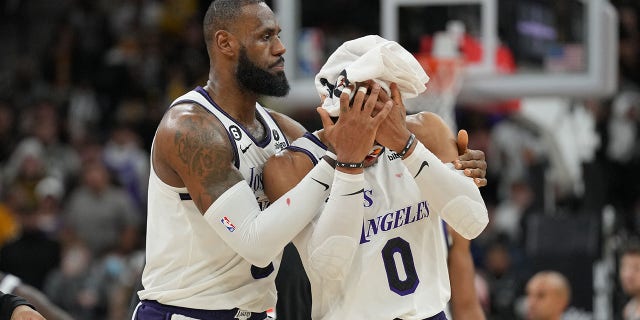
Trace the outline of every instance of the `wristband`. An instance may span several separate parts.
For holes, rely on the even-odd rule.
[[[336,167],[347,168],[364,168],[364,162],[356,163],[352,163],[336,161]]]
[[[404,157],[411,147],[415,139],[415,134],[411,133],[411,134],[403,150],[398,153],[397,153],[400,158]]]
[[[336,166],[336,160],[329,155],[327,154],[328,155],[324,155],[321,159],[325,160],[332,168],[335,168]]]

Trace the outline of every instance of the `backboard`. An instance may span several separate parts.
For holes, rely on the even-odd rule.
[[[454,20],[462,23],[468,36],[477,42],[480,52],[478,58],[467,64],[459,99],[466,101],[498,100],[533,96],[600,97],[612,95],[617,88],[618,66],[618,25],[616,9],[606,0],[353,0],[348,2],[332,0],[321,1],[273,0],[274,7],[283,30],[281,36],[287,48],[287,75],[292,85],[290,96],[280,102],[287,106],[316,105],[319,101],[313,85],[313,65],[319,68],[329,54],[342,43],[335,39],[349,40],[363,35],[376,33],[388,39],[397,41],[411,52],[423,50],[424,39],[446,28],[448,22]],[[506,72],[498,57],[505,52],[512,58],[512,68]],[[339,30],[330,27],[341,23]],[[312,9],[322,14],[311,15]]]

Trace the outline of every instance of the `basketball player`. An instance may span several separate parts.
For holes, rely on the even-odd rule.
[[[451,296],[449,304],[449,316],[454,320],[482,320],[486,319],[476,288],[475,283],[476,272],[472,256],[470,250],[470,240],[464,238],[447,225],[449,239],[447,257],[447,264],[451,289]]]
[[[209,320],[240,319],[266,319],[266,311],[276,305],[275,279],[282,250],[311,220],[328,195],[328,189],[361,191],[363,179],[362,169],[339,165],[360,162],[372,147],[377,129],[392,107],[389,101],[373,116],[373,106],[349,108],[347,104],[342,108],[340,121],[326,130],[337,157],[324,159],[294,188],[272,204],[263,193],[262,166],[269,156],[288,146],[288,142],[302,135],[304,129],[288,117],[265,109],[257,101],[261,95],[284,96],[289,88],[284,72],[283,57],[285,49],[278,36],[280,30],[274,14],[262,0],[216,0],[208,8],[204,21],[204,33],[210,60],[209,78],[206,86],[189,92],[172,103],[157,128],[151,152],[151,167],[147,221],[146,264],[142,276],[143,290],[139,291],[140,302],[133,319],[196,319]],[[362,210],[361,198],[354,196],[333,197],[326,205]],[[337,164],[335,171],[329,162]]]
[[[376,134],[376,141],[381,144],[373,148],[363,163],[365,181],[361,196],[364,214],[335,206],[330,200],[345,194],[343,190],[331,189],[331,195],[321,214],[292,241],[298,250],[311,284],[313,319],[446,319],[444,309],[449,299],[450,289],[447,270],[442,218],[467,240],[476,237],[488,223],[487,211],[478,189],[472,180],[449,169],[442,163],[456,160],[458,153],[453,135],[441,118],[431,113],[422,113],[407,117],[397,85],[391,84],[391,96],[395,106]],[[267,161],[264,173],[265,189],[270,199],[277,199],[309,171],[325,152],[325,142],[332,133],[321,132],[295,140],[292,147]],[[324,128],[329,128],[333,125],[327,112],[319,108]],[[375,82],[370,92],[384,98],[385,94]],[[345,103],[342,95],[341,106]]]
[[[474,263],[470,248],[470,240],[464,238],[449,226],[447,224],[447,242],[448,247],[447,258],[447,264],[451,289],[451,296],[447,315],[454,320],[482,320],[486,319],[476,288],[475,283],[476,272]],[[458,134],[457,147],[458,145],[458,153],[462,155],[459,159],[460,165],[456,164],[456,168],[462,168],[464,163],[465,168],[473,172],[478,176],[484,177],[482,180],[476,178],[478,187],[486,186],[486,179],[484,179],[486,172],[486,163],[484,160],[484,153],[477,150],[468,150],[468,136],[465,130],[460,130]],[[475,167],[467,167],[473,164]],[[469,162],[463,161],[467,159]]]

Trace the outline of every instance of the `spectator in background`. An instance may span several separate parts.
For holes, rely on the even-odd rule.
[[[71,241],[78,240],[87,245],[96,260],[109,252],[118,252],[124,254],[130,253],[137,245],[138,228],[140,224],[140,215],[137,211],[131,199],[122,188],[114,186],[111,181],[111,176],[104,164],[99,161],[92,161],[84,165],[82,173],[82,182],[70,195],[64,213],[66,228],[65,232]]]
[[[59,179],[52,177],[46,177],[38,182],[35,188],[35,192],[38,203],[36,210],[38,228],[47,234],[51,238],[58,239],[63,223],[61,213],[61,209],[65,194],[65,189],[62,183]]]
[[[100,296],[100,291],[96,284],[92,279],[92,272],[91,268],[92,262],[91,252],[82,243],[76,243],[68,246],[64,252],[60,266],[54,270],[47,279],[43,290],[52,302],[59,306],[68,312],[76,319],[96,319],[104,314],[104,307],[101,311],[100,305],[108,303],[104,298]]]
[[[570,286],[567,279],[560,273],[553,271],[542,271],[535,274],[528,282],[526,286],[526,320],[559,320],[563,319],[563,314],[569,305],[571,294]]]
[[[48,101],[41,101],[33,106],[25,116],[21,124],[29,135],[18,143],[5,168],[6,180],[10,185],[20,173],[20,170],[29,156],[38,158],[36,160],[40,161],[44,167],[43,175],[49,176],[53,176],[60,179],[66,184],[75,178],[78,172],[80,163],[76,151],[73,149],[61,139],[62,129],[62,125],[59,120],[59,111],[57,106]]]
[[[21,230],[17,238],[5,244],[0,250],[0,270],[18,276],[26,283],[30,284],[38,289],[42,289],[45,279],[48,275],[60,262],[61,247],[59,241],[56,239],[49,238],[47,234],[41,230],[38,224],[38,216],[34,207],[16,207],[16,214],[20,223]]]
[[[500,320],[511,320],[515,318],[513,306],[517,296],[518,291],[521,290],[522,282],[522,276],[518,268],[513,267],[514,263],[508,242],[504,237],[493,239],[487,246],[483,258],[484,262],[482,275],[489,286],[490,294],[489,298],[490,306],[489,319]]]
[[[623,320],[635,320],[640,319],[640,244],[636,241],[630,241],[622,251],[619,264],[619,277],[620,283],[625,294],[629,296],[630,300],[625,305],[622,313],[623,315]]]
[[[143,212],[146,208],[148,183],[150,166],[148,152],[142,149],[142,143],[141,138],[134,129],[127,125],[117,125],[111,132],[110,138],[106,143],[103,152],[103,158],[107,167],[113,172],[120,185],[124,188],[134,201],[140,211]]]

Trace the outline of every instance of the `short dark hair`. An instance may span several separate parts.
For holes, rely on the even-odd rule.
[[[625,255],[640,255],[640,240],[636,237],[632,237],[628,239],[627,239],[623,245],[621,246],[620,257],[624,256]]]
[[[243,6],[253,4],[264,3],[264,0],[213,0],[207,10],[203,22],[203,33],[207,46],[212,39],[213,34],[218,30],[229,30],[229,25],[234,22],[240,14]]]

